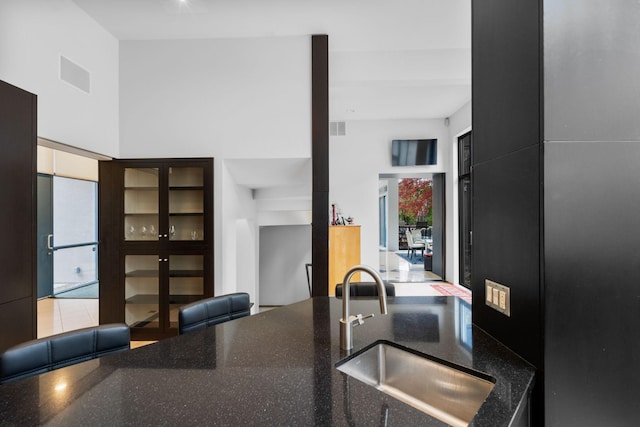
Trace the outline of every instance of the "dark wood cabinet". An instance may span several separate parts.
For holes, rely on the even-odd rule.
[[[35,338],[37,334],[36,311],[36,187],[37,96],[0,80],[0,144],[2,151],[0,158],[0,195],[4,203],[0,211],[0,222],[3,226],[2,237],[0,241],[0,270],[2,274],[0,285],[0,351],[19,343]]]
[[[120,160],[100,162],[100,189],[99,193],[100,215],[99,235],[100,239],[100,323],[125,322],[131,327],[132,339],[158,339],[177,334],[178,311],[180,306],[213,295],[213,159],[146,159],[142,160]]]

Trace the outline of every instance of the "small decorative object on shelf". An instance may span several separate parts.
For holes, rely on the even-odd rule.
[[[331,206],[331,217],[332,219],[330,225],[334,226],[339,225],[353,225],[354,221],[352,217],[344,218],[341,211],[336,203],[332,203]]]

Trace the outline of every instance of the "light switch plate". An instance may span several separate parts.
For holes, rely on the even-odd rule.
[[[485,290],[486,294],[485,301],[486,305],[510,317],[510,288],[508,287],[485,278]]]
[[[506,292],[504,291],[499,291],[499,304],[498,304],[501,309],[506,309]]]

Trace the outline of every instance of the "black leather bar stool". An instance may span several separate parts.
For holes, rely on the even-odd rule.
[[[216,297],[212,297],[197,301],[180,307],[179,312],[179,334],[183,334],[189,332],[206,328],[221,323],[250,315],[251,304],[248,293],[234,293]]]
[[[0,355],[0,384],[6,383],[39,374],[113,353],[130,349],[130,330],[126,324],[106,324],[95,327],[85,328],[30,341],[11,347]]]
[[[351,297],[378,297],[378,290],[375,282],[351,282],[349,288]],[[385,283],[385,289],[388,296],[395,296],[395,286],[390,283]],[[335,295],[337,298],[341,298],[343,294],[343,283],[338,283],[335,288]]]

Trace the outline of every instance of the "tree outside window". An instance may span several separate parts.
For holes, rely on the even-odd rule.
[[[399,220],[401,224],[415,224],[418,222],[426,222],[428,226],[432,225],[432,194],[433,188],[431,179],[417,178],[406,178],[400,180],[398,184],[399,196]]]

